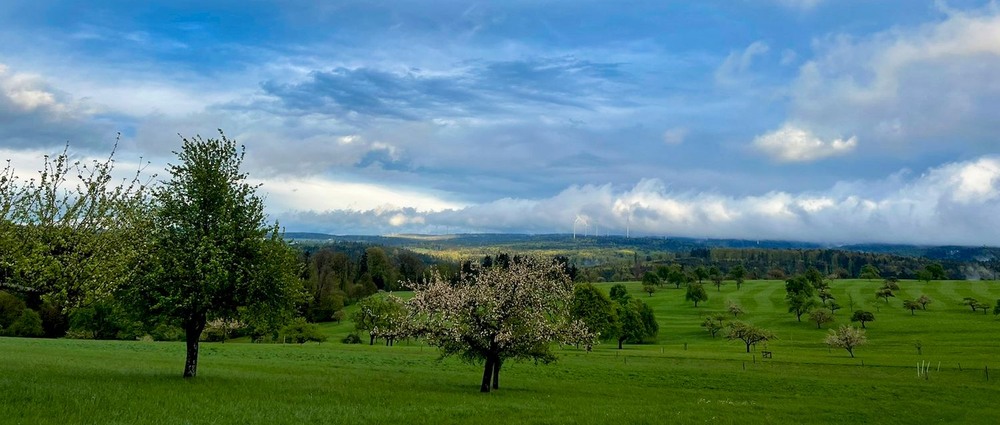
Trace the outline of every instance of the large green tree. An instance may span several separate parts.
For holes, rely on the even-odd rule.
[[[574,291],[571,312],[573,318],[582,321],[590,331],[594,332],[600,339],[607,339],[614,336],[617,319],[615,304],[606,293],[592,284],[576,284]]]
[[[140,264],[145,276],[129,289],[127,296],[147,320],[158,322],[166,321],[178,324],[184,329],[187,349],[183,377],[195,377],[197,372],[200,336],[209,320],[238,318],[261,333],[277,331],[289,318],[289,313],[303,296],[296,255],[283,241],[279,226],[266,224],[263,201],[256,193],[257,186],[247,182],[248,176],[240,169],[245,151],[221,132],[218,139],[184,138],[181,151],[176,153],[180,163],[168,166],[170,178],[154,189],[154,213],[151,218],[149,241],[145,258]]]

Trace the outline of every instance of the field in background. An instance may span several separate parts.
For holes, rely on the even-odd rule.
[[[993,314],[973,313],[961,300],[967,296],[993,305],[1000,296],[1000,282],[905,282],[888,304],[873,295],[880,282],[845,280],[832,282],[833,293],[843,308],[826,328],[848,323],[851,296],[856,308],[874,311],[877,320],[868,325],[869,344],[858,348],[854,360],[842,349],[829,349],[822,341],[827,330],[786,313],[783,283],[778,281],[748,281],[739,292],[731,282],[720,291],[708,286],[710,300],[696,308],[683,300],[684,291],[665,286],[649,297],[634,283],[628,284],[633,296],[653,305],[661,326],[658,344],[628,346],[620,351],[607,342],[589,354],[568,346],[557,350],[561,360],[552,365],[504,364],[499,392],[478,394],[481,368],[450,359],[439,361],[437,351],[415,340],[392,347],[342,344],[337,341],[352,330],[352,323],[322,325],[330,342],[302,345],[227,343],[203,344],[198,379],[181,380],[184,352],[182,343],[0,339],[0,422],[9,423],[509,423],[969,423],[993,421],[995,401],[1000,394],[1000,369],[987,379],[1000,365],[1000,323]],[[699,326],[704,315],[724,311],[728,300],[740,303],[748,313],[742,319],[773,331],[780,339],[767,344],[774,358],[762,360],[758,351],[747,355],[742,344],[711,337]],[[903,310],[902,301],[923,294],[933,299],[926,312]],[[916,366],[920,361],[931,364],[928,379],[917,377]],[[920,340],[922,355],[914,346]]]

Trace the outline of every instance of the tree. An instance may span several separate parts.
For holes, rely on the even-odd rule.
[[[571,317],[575,320],[582,321],[590,331],[594,332],[598,337],[606,339],[614,336],[617,319],[615,305],[607,294],[592,284],[588,283],[575,285],[571,310]]]
[[[513,359],[532,359],[543,362],[556,360],[550,345],[554,342],[571,342],[575,344],[585,337],[588,348],[594,338],[586,329],[582,321],[571,319],[570,310],[573,299],[573,284],[557,263],[530,257],[516,257],[507,267],[496,265],[489,267],[473,266],[476,272],[453,284],[435,275],[426,283],[411,283],[415,295],[407,303],[414,333],[425,336],[429,344],[439,347],[445,356],[456,355],[469,362],[484,361],[484,371],[480,391],[485,392],[499,388],[499,373],[504,362]]]
[[[854,349],[859,346],[865,344],[867,341],[864,330],[855,328],[849,325],[843,325],[836,330],[831,329],[825,340],[827,345],[843,348],[854,358]]]
[[[644,272],[641,283],[645,286],[647,285],[654,286],[661,286],[662,282],[659,277],[655,273],[651,272]]]
[[[918,301],[912,300],[904,300],[903,303],[903,308],[907,309],[911,311],[911,315],[914,315],[914,313],[916,309],[920,309],[921,306]]]
[[[720,314],[715,314],[705,318],[701,325],[701,326],[707,330],[714,339],[718,332],[724,328],[724,317]]]
[[[941,264],[936,262],[934,263],[930,263],[923,268],[930,274],[932,280],[942,280],[947,279],[947,274]]]
[[[0,172],[0,287],[24,295],[25,299],[32,299],[32,308],[38,303],[47,306],[43,311],[47,316],[56,312],[54,319],[65,323],[65,311],[84,303],[110,297],[116,288],[132,279],[134,260],[140,251],[133,248],[133,242],[145,232],[140,224],[145,212],[147,190],[141,168],[129,179],[115,181],[114,158],[115,148],[105,160],[81,161],[72,159],[67,146],[57,155],[45,155],[41,168],[33,179],[23,180],[8,161]]]
[[[738,291],[740,289],[746,277],[747,272],[745,268],[740,264],[738,264],[731,269],[730,268],[729,275],[730,279],[734,280],[737,286]]]
[[[866,311],[861,310],[857,310],[852,314],[851,321],[854,322],[860,322],[863,329],[866,328],[866,322],[871,322],[875,321],[875,317],[873,313]]]
[[[637,304],[633,303],[638,300],[625,299],[617,303],[616,308],[616,316],[619,320],[616,324],[616,333],[618,345],[618,350],[622,349],[625,342],[629,342],[636,343],[641,342],[646,333],[644,325]]]
[[[711,266],[708,271],[708,277],[713,283],[720,286],[725,277],[717,266]]]
[[[611,287],[610,292],[610,297],[612,300],[619,301],[630,298],[626,286],[623,284],[616,284]]]
[[[887,287],[883,287],[879,289],[875,292],[876,298],[883,298],[887,304],[888,302],[888,297],[896,297],[892,289]]]
[[[816,300],[811,296],[804,293],[788,293],[786,296],[786,301],[788,304],[788,312],[793,313],[796,315],[798,321],[801,322],[801,316],[810,311],[817,305]]]
[[[407,312],[403,301],[395,295],[381,293],[362,299],[358,304],[358,308],[352,315],[356,330],[369,332],[371,346],[377,338],[385,338],[387,345],[392,345],[394,339],[402,335],[405,326]]]
[[[963,304],[969,306],[972,310],[974,313],[979,307],[980,303],[977,299],[970,297],[967,297],[963,298]]]
[[[729,324],[729,330],[726,337],[730,340],[742,340],[746,345],[746,352],[749,353],[751,346],[761,342],[765,342],[776,338],[773,333],[745,322],[735,321]]]
[[[831,301],[835,299],[835,298],[832,294],[829,288],[825,288],[818,291],[817,294],[821,300],[821,301],[825,306],[829,300],[830,301]]]
[[[812,311],[809,316],[811,321],[815,322],[817,325],[817,329],[821,329],[823,324],[829,323],[834,321],[833,315],[825,310],[823,309],[818,309]]]
[[[830,310],[831,314],[835,314],[838,309],[843,308],[839,304],[834,301],[832,301],[828,303],[827,302],[826,307]]]
[[[685,301],[692,301],[697,308],[699,302],[706,301],[708,300],[708,295],[703,285],[695,283],[688,284],[687,290],[685,296]]]
[[[867,264],[862,267],[860,274],[860,278],[869,280],[869,281],[881,278],[881,273],[879,269],[872,264]]]
[[[730,301],[727,307],[727,311],[735,316],[733,317],[737,319],[740,314],[744,314],[745,312],[742,307],[742,306],[734,302]]]
[[[932,299],[926,295],[922,294],[917,298],[916,302],[920,304],[921,308],[921,309],[926,310],[926,305],[930,303],[932,303]]]
[[[651,272],[645,272],[642,279],[642,283],[643,291],[647,292],[649,296],[652,296],[656,289],[661,283],[660,279],[655,273]]]
[[[698,283],[702,283],[704,279],[709,278],[710,274],[708,269],[703,266],[697,266],[693,271],[693,276],[697,279]]]
[[[682,269],[680,265],[675,264],[671,265],[668,271],[667,281],[672,284],[674,284],[676,289],[679,289],[681,285],[688,282],[688,276]]]
[[[256,186],[247,183],[248,175],[239,170],[245,152],[220,132],[220,139],[184,138],[181,151],[176,153],[181,163],[167,167],[171,178],[154,189],[154,212],[150,225],[149,242],[138,265],[143,277],[129,287],[125,296],[149,321],[177,323],[184,329],[187,351],[183,377],[196,377],[200,336],[209,320],[237,318],[253,327],[259,333],[277,333],[288,319],[295,305],[304,297],[296,254],[283,242],[279,226],[266,226],[263,201],[256,194]]]
[[[1000,299],[998,299],[995,306],[993,311],[994,315],[1000,315]]]

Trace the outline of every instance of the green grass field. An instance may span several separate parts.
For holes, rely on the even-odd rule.
[[[654,306],[661,326],[658,344],[626,346],[621,352],[610,342],[589,353],[569,347],[557,349],[560,360],[552,365],[506,364],[500,376],[501,389],[487,395],[478,393],[481,368],[451,359],[439,360],[436,350],[415,341],[394,346],[347,345],[336,342],[351,330],[352,323],[323,325],[332,342],[302,345],[229,343],[203,343],[198,379],[182,380],[184,344],[168,343],[0,338],[0,423],[22,424],[349,423],[841,423],[995,423],[995,402],[1000,395],[1000,320],[962,306],[962,298],[970,296],[991,304],[1000,296],[1000,282],[905,282],[888,304],[873,297],[879,282],[833,281],[833,293],[844,307],[830,328],[847,322],[851,294],[856,309],[869,309],[877,319],[868,325],[869,343],[857,349],[854,360],[842,349],[829,349],[822,341],[827,332],[786,312],[782,281],[750,281],[739,291],[730,283],[719,292],[708,286],[710,300],[696,308],[683,300],[684,291],[664,287],[649,298],[635,282],[628,285],[633,294]],[[781,339],[767,344],[774,358],[763,360],[757,351],[747,355],[741,342],[712,338],[699,325],[705,315],[724,311],[728,299],[740,303],[748,313],[743,319],[771,330]],[[914,315],[901,307],[903,299],[911,299],[927,293],[934,302]],[[916,365],[923,360],[931,364],[928,380],[917,376]],[[922,341],[922,355],[913,345]]]

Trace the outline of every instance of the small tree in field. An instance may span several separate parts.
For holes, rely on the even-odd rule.
[[[730,301],[727,307],[727,311],[735,316],[733,317],[737,319],[740,314],[744,314],[745,312],[741,305],[734,302]]]
[[[878,289],[875,294],[876,298],[883,298],[887,304],[888,302],[888,297],[896,297],[892,289],[887,287],[883,287]]]
[[[818,309],[810,312],[810,320],[817,324],[817,329],[821,329],[823,324],[829,323],[834,321],[833,315],[824,309]]]
[[[688,285],[687,291],[685,296],[685,300],[693,302],[695,307],[697,307],[699,302],[706,301],[708,300],[708,295],[702,284],[692,283]]]
[[[405,334],[406,320],[406,311],[404,303],[399,297],[391,294],[376,294],[361,300],[358,304],[358,308],[352,316],[357,331],[369,331],[371,345],[379,338],[384,338],[387,345],[392,345],[395,339]]]
[[[917,298],[916,302],[920,304],[921,308],[921,309],[926,310],[926,305],[932,302],[931,298],[924,294]]]
[[[720,314],[716,314],[705,318],[701,325],[704,328],[710,333],[714,339],[720,330],[721,331],[724,327],[724,317]]]
[[[185,331],[187,354],[183,377],[196,377],[200,336],[211,319],[239,319],[256,330],[275,333],[288,321],[295,306],[304,296],[296,254],[283,242],[279,226],[266,225],[263,200],[256,195],[256,186],[247,182],[248,176],[240,170],[244,151],[220,133],[220,139],[183,139],[182,150],[177,153],[180,164],[167,167],[172,177],[154,190],[154,212],[149,233],[149,245],[138,266],[142,276],[137,283],[129,287],[126,296],[151,322],[169,322],[179,324]]]
[[[555,262],[529,257],[516,257],[508,264],[497,264],[487,267],[474,265],[475,271],[462,280],[453,284],[437,275],[425,283],[409,282],[415,293],[408,303],[414,333],[425,336],[429,344],[439,347],[445,355],[456,355],[470,362],[485,361],[481,391],[486,392],[499,388],[499,373],[504,362],[509,360],[530,359],[547,363],[556,359],[550,348],[553,342],[580,343],[589,347],[595,339],[593,333],[586,331],[583,322],[571,319],[570,311],[573,300],[573,284],[560,265]]]
[[[911,315],[914,315],[915,310],[920,309],[920,305],[918,301],[912,300],[904,300],[903,303],[903,308],[911,311]]]
[[[860,322],[864,330],[865,326],[865,322],[871,322],[875,321],[875,317],[873,313],[866,311],[858,310],[853,313],[851,320],[853,322]]]
[[[969,306],[972,310],[974,313],[979,307],[980,303],[977,299],[970,297],[967,297],[963,298],[963,304]]]
[[[650,298],[656,291],[656,286],[647,284],[644,283],[642,287],[643,291],[647,293]]]
[[[747,271],[743,266],[738,264],[729,271],[729,275],[730,279],[734,280],[739,291],[746,278]]]
[[[641,281],[643,286],[651,286],[655,287],[660,286],[662,282],[658,275],[652,272],[644,272],[643,276]]]
[[[848,351],[852,358],[854,357],[854,349],[859,346],[865,344],[867,341],[864,330],[855,328],[849,325],[843,325],[835,331],[831,329],[825,340],[827,345],[843,348]]]
[[[729,330],[727,334],[727,339],[732,340],[742,340],[746,345],[746,352],[749,353],[751,346],[758,343],[776,339],[773,333],[745,322],[737,321],[729,323]]]

